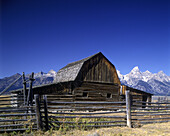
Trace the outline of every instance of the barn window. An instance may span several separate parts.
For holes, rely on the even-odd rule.
[[[112,97],[111,93],[107,93],[107,98],[112,98]]]
[[[87,92],[83,92],[83,97],[88,97],[88,93]]]

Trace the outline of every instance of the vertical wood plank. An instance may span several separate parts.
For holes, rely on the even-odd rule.
[[[31,107],[33,105],[32,100],[33,102],[33,97],[32,84],[34,80],[34,74],[33,71],[29,79],[30,80],[29,85],[29,90],[27,98],[27,105],[29,105],[30,103]]]
[[[126,90],[126,107],[127,121],[127,126],[131,128],[132,127],[131,124],[131,110],[130,97],[130,91],[128,90]]]
[[[108,73],[107,70],[107,66],[104,62],[105,72],[105,78],[104,82],[107,82],[107,77]]]
[[[48,111],[47,106],[48,108],[47,103],[47,96],[45,95],[43,96],[44,100],[44,108],[45,118],[45,122],[46,126],[45,127],[46,131],[49,130],[49,126],[48,117]]]
[[[40,107],[39,95],[37,93],[34,97],[35,101],[35,108],[36,114],[37,128],[38,130],[42,130],[42,120],[41,116]]]
[[[96,79],[95,77],[96,81],[99,81],[99,77],[98,72],[99,74],[98,69],[98,65],[96,61],[95,71]]]
[[[103,77],[102,74],[103,73],[102,69],[103,71],[102,67],[103,59],[101,59],[100,67],[101,75],[101,79],[100,77],[101,81],[100,79],[101,82]]]
[[[96,74],[95,70],[95,66],[94,64],[93,67],[93,71],[92,69],[93,74],[92,72],[93,76],[93,77],[92,81],[96,81]],[[93,63],[95,64],[95,62]]]
[[[30,79],[30,104],[32,107],[33,103],[33,92],[32,87],[34,79],[34,73],[32,72]]]
[[[102,74],[102,82],[105,82],[106,80],[106,74],[105,63],[104,65],[105,61],[103,59],[102,67],[102,71],[103,69]]]
[[[24,105],[26,105],[26,86],[25,73],[23,71],[23,89],[24,101]]]
[[[152,101],[152,97],[153,96],[149,95],[147,97],[147,102],[150,102]],[[148,103],[148,105],[152,105],[149,103]]]
[[[101,80],[101,60],[99,60],[98,67],[98,75],[99,77],[98,78],[100,82]]]

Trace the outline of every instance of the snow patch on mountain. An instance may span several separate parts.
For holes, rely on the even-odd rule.
[[[167,76],[163,71],[157,72],[159,73],[154,73],[154,74],[147,70],[148,71],[142,72],[140,71],[138,65],[131,70],[131,72],[125,75],[121,74],[120,71],[117,70],[118,75],[120,80],[122,84],[138,89],[144,91],[155,94],[166,95],[170,95],[170,76]]]
[[[51,77],[55,77],[57,73],[56,71],[52,70],[50,70],[46,75],[46,76]]]
[[[56,71],[52,70],[51,70],[47,73],[42,72],[42,71],[34,74],[35,79],[36,78],[41,77],[45,77],[43,78],[48,77],[55,77],[57,73]]]

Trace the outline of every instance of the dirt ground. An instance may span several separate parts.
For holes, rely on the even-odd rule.
[[[139,128],[134,128],[122,127],[118,127],[102,128],[85,131],[81,130],[77,130],[63,131],[50,131],[43,133],[44,132],[39,132],[32,134],[38,136],[38,135],[49,136],[83,136],[170,136],[170,122],[167,123],[160,123],[150,124],[144,125]]]

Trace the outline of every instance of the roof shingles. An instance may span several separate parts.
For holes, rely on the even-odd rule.
[[[89,60],[90,59],[94,56],[100,54],[101,52],[98,53],[84,59],[71,63],[70,63],[58,71],[56,76],[54,80],[54,82],[62,82],[73,81],[75,80],[77,76],[85,61]]]

